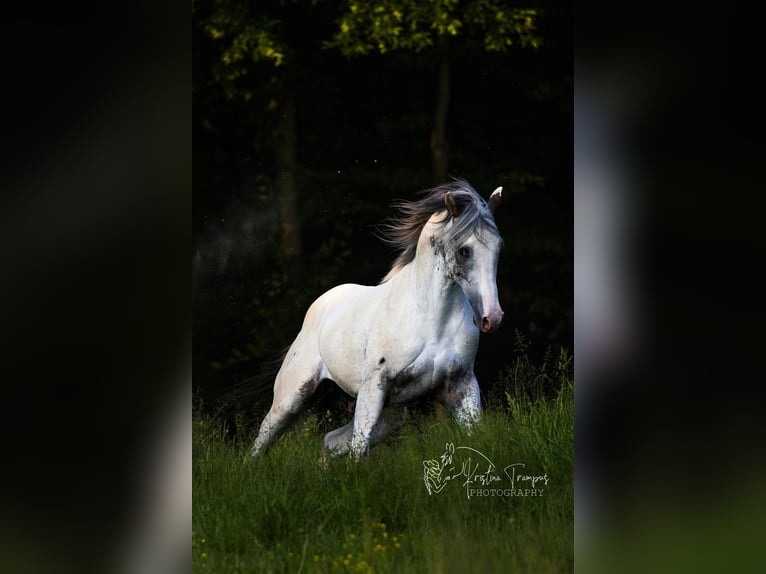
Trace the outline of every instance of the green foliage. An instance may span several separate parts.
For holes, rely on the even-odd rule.
[[[240,86],[239,80],[251,73],[253,64],[263,63],[276,67],[282,66],[285,62],[289,48],[283,39],[281,19],[259,8],[258,4],[234,0],[213,0],[209,2],[196,1],[193,5],[194,21],[206,36],[212,40],[218,50],[211,69],[211,79],[220,86],[228,99],[241,98],[247,102],[254,97],[253,90]]]
[[[323,41],[331,40],[352,2],[326,0],[316,7],[308,0],[194,0],[195,247],[217,238],[210,222],[226,219],[220,230],[230,248],[195,275],[195,358],[201,366],[194,379],[213,397],[252,374],[258,364],[275,359],[296,335],[308,305],[326,289],[342,282],[376,283],[394,256],[372,238],[371,226],[390,215],[389,200],[406,197],[431,183],[428,139],[433,118],[430,56],[416,55],[414,46],[399,55],[366,60],[341,58],[338,50],[318,51]],[[427,51],[445,37],[455,49],[450,55],[453,81],[449,153],[453,174],[466,176],[484,192],[504,184],[508,200],[498,221],[506,241],[497,279],[507,313],[505,328],[492,337],[496,348],[508,348],[514,325],[534,332],[535,341],[568,342],[571,335],[571,183],[562,167],[571,158],[564,104],[571,106],[571,69],[555,64],[571,54],[559,11],[529,15],[546,34],[546,47],[537,53],[516,51],[514,59],[481,52],[485,42],[502,51],[501,37],[524,46],[510,31],[514,4],[496,1],[357,2],[361,28],[347,31],[349,36],[369,44],[366,54],[380,51],[363,29],[377,8],[383,32],[399,5],[403,24],[412,19]],[[294,269],[279,253],[274,127],[289,92],[295,104],[297,173],[305,272]],[[484,354],[481,360],[491,374],[503,367],[502,353]],[[254,224],[234,230],[235,214],[244,211],[259,215],[246,218]],[[552,87],[543,101],[531,92],[539,86]],[[264,188],[261,202],[252,199],[254,187]],[[482,375],[482,388],[492,378]]]
[[[482,40],[484,50],[502,53],[515,44],[537,48],[543,42],[537,31],[538,10],[533,8],[509,7],[501,0],[435,0],[428,2],[417,0],[379,0],[372,2],[349,0],[343,2],[344,11],[338,19],[336,34],[322,43],[325,48],[336,48],[348,57],[375,52],[384,53],[397,50],[411,50],[417,52],[433,47],[438,39],[469,35]],[[274,4],[236,0],[195,0],[192,5],[193,22],[218,49],[211,70],[211,78],[223,91],[227,98],[249,101],[256,95],[252,88],[242,84],[242,79],[252,74],[254,64],[265,64],[277,69],[284,66],[295,48],[287,42],[285,33],[286,11],[289,5],[309,7],[315,5],[316,1],[285,1]]]
[[[566,348],[561,347],[558,356],[554,357],[551,347],[547,347],[540,365],[533,364],[528,355],[529,341],[524,334],[516,329],[513,352],[514,358],[510,366],[503,373],[500,382],[505,389],[506,398],[511,409],[525,408],[534,403],[555,398],[565,389],[573,390],[573,375],[572,356]]]
[[[516,43],[522,46],[538,47],[542,41],[536,32],[536,24],[539,13],[536,9],[522,8],[509,8],[506,2],[499,0],[435,0],[428,2],[417,0],[379,0],[372,2],[363,2],[359,0],[347,0],[346,9],[337,21],[338,31],[325,46],[337,48],[346,56],[354,56],[377,52],[382,54],[396,50],[410,50],[419,52],[434,46],[438,38],[456,37],[467,34],[483,38],[483,48],[488,51],[503,52]]]
[[[517,330],[514,348],[515,359],[502,378],[509,414],[518,424],[518,432],[524,435],[526,441],[534,446],[537,457],[548,465],[573,464],[574,408],[574,391],[572,357],[567,348],[561,347],[556,357],[548,347],[539,366],[532,364],[527,356],[528,340]]]
[[[289,431],[263,456],[253,460],[248,454],[252,428],[229,440],[221,426],[195,411],[193,429],[193,488],[192,572],[458,572],[497,571],[540,572],[572,571],[573,563],[573,383],[571,379],[571,356],[564,351],[537,367],[526,358],[526,340],[518,336],[517,360],[502,383],[532,390],[549,378],[562,383],[554,397],[548,399],[544,393],[509,393],[507,405],[486,410],[479,425],[468,431],[446,421],[415,413],[402,430],[372,449],[370,456],[358,464],[346,458],[324,460],[321,450],[322,433],[347,421],[313,413]],[[450,484],[441,493],[429,495],[423,483],[423,461],[439,458],[447,443],[471,447],[492,458],[499,466],[522,462],[530,472],[545,472],[550,479],[542,497],[504,496],[467,498],[460,484]]]

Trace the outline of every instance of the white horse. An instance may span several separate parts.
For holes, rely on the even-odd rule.
[[[275,381],[273,403],[263,422],[250,454],[258,455],[283,431],[292,418],[301,411],[322,380],[332,380],[348,394],[357,398],[353,422],[326,434],[323,445],[332,455],[349,454],[358,460],[393,427],[402,422],[405,402],[429,393],[451,411],[459,423],[470,426],[480,418],[480,390],[473,370],[480,334],[497,330],[504,316],[498,300],[496,277],[499,251],[502,243],[492,214],[502,199],[502,188],[498,187],[486,203],[467,182],[460,180],[431,189],[420,201],[399,203],[402,215],[385,226],[386,241],[402,250],[400,256],[378,286],[340,285],[321,295],[308,309],[302,328],[284,358]]]

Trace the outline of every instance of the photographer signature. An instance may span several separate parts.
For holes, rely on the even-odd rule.
[[[547,473],[540,475],[523,474],[525,463],[515,463],[505,466],[500,474],[497,465],[485,455],[473,447],[461,446],[455,447],[453,443],[446,443],[445,450],[438,460],[434,459],[423,461],[423,479],[429,495],[440,493],[449,483],[462,480],[461,486],[465,487],[467,497],[477,496],[542,496],[543,488],[537,488],[538,483],[547,486],[549,479]],[[455,451],[466,451],[468,457],[458,464],[455,460]],[[510,483],[510,487],[504,487],[500,485],[506,478]]]

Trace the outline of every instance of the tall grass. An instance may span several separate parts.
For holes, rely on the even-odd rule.
[[[264,456],[254,460],[248,453],[253,436],[237,436],[233,441],[217,423],[198,412],[194,418],[194,487],[192,549],[193,572],[260,572],[567,572],[573,569],[573,389],[570,357],[563,351],[554,364],[533,367],[522,351],[500,381],[506,390],[505,402],[488,407],[479,425],[467,432],[450,422],[415,414],[402,430],[371,450],[369,458],[357,464],[346,458],[323,460],[321,445],[326,420],[315,412],[282,437]],[[550,477],[541,496],[468,496],[460,478],[446,485],[443,491],[429,495],[423,480],[423,460],[438,460],[447,443],[474,448],[493,460],[503,481],[494,485],[509,488],[503,466],[522,462],[526,473]],[[454,456],[458,469],[466,451],[462,450]]]

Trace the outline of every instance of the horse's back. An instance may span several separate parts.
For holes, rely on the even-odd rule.
[[[325,321],[351,313],[359,313],[356,309],[359,300],[370,294],[374,287],[348,283],[337,286],[325,292],[312,303],[304,320],[304,327],[320,327]]]

